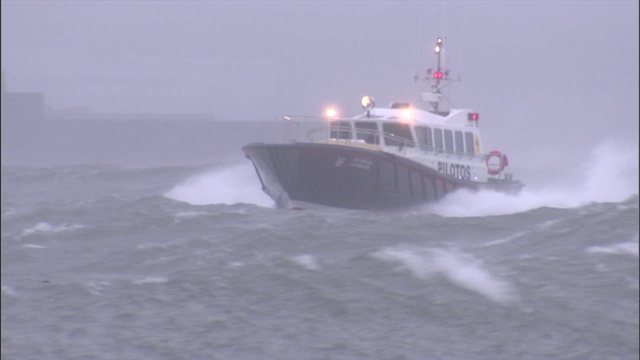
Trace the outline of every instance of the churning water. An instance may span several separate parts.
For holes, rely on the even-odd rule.
[[[296,211],[277,210],[261,189],[250,162],[226,163],[203,167],[173,167],[138,169],[91,165],[48,168],[2,167],[2,359],[538,359],[639,359],[639,299],[637,162],[627,175],[610,170],[613,157],[604,154],[581,179],[568,186],[529,187],[516,197],[492,193],[455,193],[439,204],[389,212],[319,209]]]

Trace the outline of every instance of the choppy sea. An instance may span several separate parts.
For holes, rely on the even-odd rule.
[[[249,162],[227,162],[208,166],[131,169],[114,166],[89,165],[46,168],[2,167],[1,359],[468,359],[639,359],[639,280],[638,247],[639,205],[636,165],[634,181],[620,183],[605,169],[587,174],[569,186],[530,186],[517,196],[460,192],[435,205],[385,212],[332,209],[278,210],[263,193]]]

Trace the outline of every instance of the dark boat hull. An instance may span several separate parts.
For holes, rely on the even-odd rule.
[[[291,208],[303,203],[350,209],[390,209],[437,201],[447,194],[460,188],[476,189],[485,188],[517,192],[523,185],[518,181],[490,183],[485,184],[463,180],[443,174],[433,169],[403,157],[379,151],[328,144],[305,143],[285,144],[266,144],[258,143],[242,147],[246,157],[252,161],[265,191],[276,203],[279,208]]]

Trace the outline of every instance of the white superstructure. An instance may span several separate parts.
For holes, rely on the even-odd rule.
[[[432,82],[433,92],[423,93],[421,99],[417,104],[407,103],[393,103],[387,108],[376,108],[372,97],[366,96],[360,100],[366,113],[352,118],[329,119],[335,111],[328,113],[328,126],[324,129],[317,129],[308,133],[308,140],[315,142],[326,142],[338,145],[352,146],[382,151],[405,157],[434,169],[444,174],[468,181],[484,183],[494,181],[512,181],[512,175],[503,171],[508,164],[506,156],[496,150],[487,152],[483,148],[479,126],[479,114],[471,109],[453,109],[442,111],[439,104],[445,99],[441,91],[441,83],[450,81],[448,71],[443,71],[440,65],[440,56],[443,44],[442,38],[438,38],[434,51],[438,59],[438,64],[435,70],[427,69],[427,76],[423,79]]]

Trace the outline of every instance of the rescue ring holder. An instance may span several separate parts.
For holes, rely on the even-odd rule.
[[[499,150],[494,150],[489,152],[486,156],[486,163],[488,174],[493,175],[497,175],[501,173],[504,169],[507,164],[506,156],[501,153]],[[493,158],[498,158],[498,164],[492,161]]]

